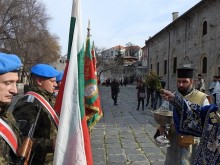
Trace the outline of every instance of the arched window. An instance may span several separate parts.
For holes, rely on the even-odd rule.
[[[202,61],[202,73],[205,73],[203,74],[207,73],[207,57],[204,57]]]
[[[207,21],[204,21],[203,24],[203,36],[207,34]]]

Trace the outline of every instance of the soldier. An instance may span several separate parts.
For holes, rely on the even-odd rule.
[[[63,79],[64,71],[60,71],[58,77],[57,75],[56,80],[58,88],[60,87],[62,79]]]
[[[21,62],[19,58],[15,55],[10,55],[2,53],[0,53],[0,107],[0,164],[3,165],[14,164],[16,163],[18,146],[20,145],[19,131],[14,118],[13,115],[7,112],[7,106],[11,103],[13,95],[17,94],[17,90],[16,83],[18,80],[18,71],[21,66]]]
[[[53,108],[55,102],[55,98],[53,94],[56,86],[57,86],[56,80],[56,76],[60,73],[53,67],[49,65],[45,64],[37,64],[31,68],[31,78],[32,82],[30,84],[29,90],[24,97],[19,100],[15,106],[13,113],[16,119],[19,124],[19,128],[24,136],[27,136],[31,127],[36,121],[36,117],[39,112],[40,114],[36,126],[33,137],[34,145],[33,152],[31,156],[32,163],[30,164],[39,165],[48,164],[52,164],[53,160],[54,146],[57,133],[57,129],[59,121],[58,117],[55,112]]]
[[[54,91],[54,96],[56,97],[58,94],[59,88],[61,85],[62,80],[64,73],[64,71],[60,71],[62,72],[59,72],[59,74],[56,78],[57,87],[56,88]]]

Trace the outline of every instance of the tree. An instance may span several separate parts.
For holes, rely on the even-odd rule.
[[[117,55],[115,56],[115,60],[118,65],[119,66],[123,65],[123,61],[122,52],[120,45],[119,46],[117,51]]]
[[[130,42],[129,41],[126,45],[126,54],[132,56],[133,57],[137,56],[138,50],[139,52],[140,47],[135,45]]]
[[[5,52],[17,54],[19,55],[22,61],[23,65],[22,75],[21,78],[28,75],[29,68],[37,63],[49,63],[56,59],[60,56],[60,47],[58,43],[58,38],[54,35],[50,34],[47,28],[47,22],[51,19],[46,13],[45,5],[37,0],[1,0],[0,3],[0,49]]]
[[[97,57],[96,55],[97,62],[96,64],[97,72],[97,76],[99,77],[104,73],[110,70],[117,68],[118,64],[117,66],[117,61],[116,61],[113,59],[104,59],[103,57],[103,53],[105,49],[106,48],[103,48],[95,47]]]

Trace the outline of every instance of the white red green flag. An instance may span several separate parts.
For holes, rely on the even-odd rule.
[[[55,109],[57,113],[60,113],[60,120],[56,142],[54,160],[54,165],[93,165],[89,133],[88,130],[83,102],[84,98],[84,83],[82,80],[84,76],[83,71],[84,66],[82,61],[84,54],[84,48],[82,40],[81,21],[81,5],[80,0],[73,0],[72,13],[69,36],[68,54],[66,67],[65,70],[61,86],[56,100]]]

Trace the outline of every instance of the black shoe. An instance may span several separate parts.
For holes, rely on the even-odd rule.
[[[139,110],[139,108],[135,109],[138,110]]]
[[[144,105],[147,107],[148,105],[149,104]]]
[[[141,110],[144,111],[144,109]]]

